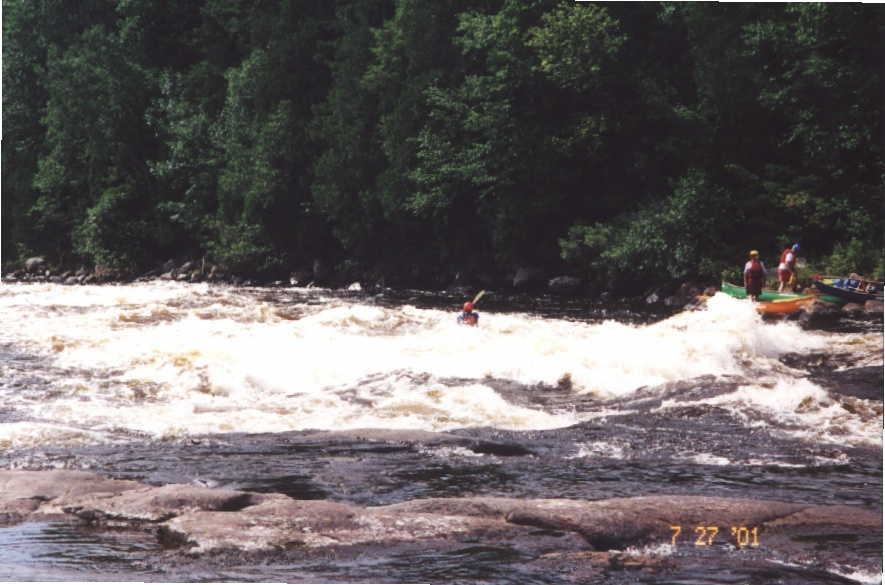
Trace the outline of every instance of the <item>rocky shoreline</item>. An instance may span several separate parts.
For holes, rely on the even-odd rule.
[[[855,506],[802,504],[739,498],[663,495],[590,500],[475,497],[420,499],[384,506],[366,506],[322,500],[297,500],[280,493],[262,493],[180,484],[152,485],[79,471],[56,470],[48,471],[0,471],[0,523],[6,526],[26,522],[75,522],[92,530],[148,532],[156,537],[168,565],[189,558],[209,562],[218,555],[243,555],[262,561],[319,554],[352,555],[373,549],[400,550],[452,550],[467,546],[509,547],[531,558],[530,564],[572,573],[578,580],[596,571],[640,567],[654,567],[674,562],[668,557],[648,552],[648,548],[662,545],[696,547],[698,538],[729,546],[737,555],[742,549],[764,551],[766,556],[796,562],[813,555],[816,563],[851,563],[864,554],[858,544],[878,539],[882,532],[882,514]],[[719,526],[719,534],[696,535],[696,526]],[[840,535],[822,549],[817,539],[828,534]]]
[[[351,293],[383,294],[395,290],[386,286],[384,278],[352,280],[361,276],[357,273],[334,275],[318,260],[312,270],[294,271],[287,280],[254,280],[232,273],[224,266],[200,261],[188,260],[180,263],[170,260],[155,269],[137,276],[99,266],[90,269],[84,266],[74,269],[63,270],[50,268],[43,257],[35,257],[27,260],[22,268],[1,275],[4,283],[51,283],[68,285],[121,284],[136,282],[165,281],[197,283],[204,282],[234,286],[303,287],[319,287],[336,289]],[[715,294],[719,288],[709,283],[685,282],[676,288],[661,287],[630,297],[615,297],[610,292],[589,290],[584,280],[571,276],[547,278],[544,271],[538,268],[521,268],[504,280],[471,283],[457,274],[452,282],[423,283],[438,286],[437,290],[469,297],[482,286],[495,288],[505,294],[548,294],[564,298],[593,298],[605,303],[621,303],[636,306],[658,307],[667,312],[695,309],[703,305],[704,298]],[[839,326],[844,321],[880,321],[883,317],[883,301],[871,299],[864,304],[848,303],[841,306],[817,300],[813,304],[787,316],[766,316],[767,319],[787,319],[797,321],[805,329],[825,329]],[[422,283],[414,282],[398,288],[410,289]]]

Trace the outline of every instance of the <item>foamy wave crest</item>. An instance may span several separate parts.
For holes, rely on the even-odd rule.
[[[4,322],[26,324],[0,332],[0,340],[44,357],[58,375],[50,394],[28,397],[0,385],[0,391],[55,421],[144,431],[165,437],[208,432],[354,428],[375,426],[442,430],[470,426],[492,426],[509,429],[541,429],[575,424],[575,415],[515,406],[482,381],[488,377],[530,385],[541,383],[554,385],[567,374],[575,392],[610,397],[631,393],[636,388],[708,375],[765,375],[785,369],[776,359],[786,352],[824,349],[827,340],[789,323],[763,324],[750,303],[716,294],[704,310],[683,313],[653,325],[637,326],[610,321],[593,324],[510,313],[482,314],[479,328],[459,327],[452,312],[404,306],[395,309],[322,297],[323,292],[280,292],[265,297],[234,288],[172,282],[110,287],[35,285],[7,287],[0,299],[0,315]],[[790,411],[797,409],[785,393],[768,407]]]

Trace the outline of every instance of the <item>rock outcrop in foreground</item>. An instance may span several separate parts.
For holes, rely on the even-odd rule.
[[[296,500],[281,494],[268,494],[176,484],[152,486],[133,481],[109,479],[91,473],[72,471],[0,471],[0,522],[7,524],[43,520],[78,520],[97,528],[151,530],[164,545],[193,559],[206,553],[305,554],[332,549],[427,546],[439,549],[468,543],[510,547],[549,563],[558,558],[564,564],[582,555],[582,562],[612,566],[622,562],[624,549],[673,544],[675,526],[682,527],[675,544],[693,547],[699,539],[715,539],[715,544],[730,545],[736,550],[753,544],[747,537],[739,544],[731,528],[757,529],[759,549],[776,553],[781,557],[821,559],[819,550],[804,548],[833,533],[844,543],[847,534],[862,539],[881,539],[882,527],[881,514],[851,506],[820,506],[761,500],[698,496],[651,496],[590,501],[557,499],[524,499],[485,497],[416,500],[372,508],[321,500]],[[697,527],[719,527],[715,536],[710,529],[700,536]],[[831,550],[830,555],[851,555],[850,551]]]

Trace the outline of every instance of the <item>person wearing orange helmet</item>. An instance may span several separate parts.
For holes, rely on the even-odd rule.
[[[469,301],[464,303],[462,312],[458,316],[456,321],[460,324],[475,326],[478,324],[479,315],[474,310],[474,303]]]
[[[749,254],[749,259],[746,263],[744,269],[744,281],[746,293],[750,300],[756,302],[761,293],[766,277],[767,272],[764,265],[759,258],[759,252],[753,249]]]

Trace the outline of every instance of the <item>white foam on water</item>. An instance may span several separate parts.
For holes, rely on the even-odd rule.
[[[307,429],[348,429],[370,427],[443,430],[476,425],[518,430],[565,427],[580,421],[572,412],[552,413],[513,404],[493,389],[487,378],[554,385],[567,375],[575,392],[609,398],[627,394],[640,387],[710,375],[782,374],[785,368],[776,358],[787,352],[823,350],[834,338],[804,331],[792,323],[764,324],[748,302],[716,294],[704,310],[683,313],[650,326],[631,325],[609,321],[593,324],[511,313],[483,314],[477,329],[456,325],[454,312],[403,307],[387,308],[326,297],[324,291],[309,291],[311,301],[258,300],[254,294],[237,288],[164,282],[121,286],[0,285],[0,321],[19,324],[0,331],[0,342],[47,357],[56,373],[51,392],[32,394],[0,385],[0,399],[16,399],[15,408],[31,408],[44,419],[98,429],[143,431],[160,437],[233,431],[260,432]],[[727,400],[731,405],[748,403],[793,417],[804,397],[796,397],[795,380],[770,395],[746,388]],[[827,411],[823,390],[809,389],[818,408],[794,420],[803,426],[837,418],[837,410]],[[603,417],[604,413],[581,414],[580,420]],[[848,428],[867,437],[867,428]]]
[[[844,578],[851,579],[864,585],[881,585],[883,581],[881,569],[878,573],[863,569],[842,565],[824,568],[828,573]],[[808,567],[819,568],[817,564],[812,562],[807,563],[799,562],[788,562],[776,559],[772,559],[770,562],[784,566],[803,569]]]
[[[685,462],[703,465],[728,466],[759,466],[789,468],[804,468],[846,464],[850,462],[850,458],[844,454],[840,454],[837,458],[814,457],[810,463],[792,463],[770,458],[761,459],[757,458],[748,458],[737,460],[709,453],[699,453],[697,454],[687,454],[679,458],[674,458],[674,462],[680,460]]]
[[[484,458],[492,460],[496,459],[485,454],[476,452],[464,447],[457,446],[453,447],[418,448],[420,453],[437,457],[443,459],[466,458]]]
[[[742,385],[733,392],[688,403],[669,400],[663,402],[659,410],[689,404],[705,404],[723,407],[737,415],[749,425],[770,426],[759,416],[759,412],[773,418],[778,423],[776,431],[796,437],[817,441],[856,445],[864,444],[881,445],[881,411],[873,402],[857,399],[853,402],[866,405],[867,415],[858,415],[859,408],[855,405],[851,411],[846,409],[841,401],[831,397],[827,391],[807,379],[792,379],[777,377],[772,380],[762,381],[758,384]]]
[[[883,581],[883,576],[881,572],[877,573],[856,569],[849,567],[840,567],[835,569],[830,569],[828,572],[844,578],[851,579],[865,585],[881,585]]]
[[[654,557],[666,557],[674,555],[677,551],[677,547],[670,543],[664,543],[652,544],[644,546],[629,547],[620,553],[620,557],[630,558],[637,557],[641,558]]]
[[[577,443],[578,451],[574,454],[566,457],[566,459],[578,459],[582,458],[593,459],[623,459],[628,457],[628,452],[632,452],[632,447],[620,441],[595,441],[591,442]]]
[[[108,442],[108,436],[100,432],[81,429],[63,425],[32,422],[13,422],[0,424],[0,451],[24,449],[47,444],[62,445],[81,445],[99,442]]]

